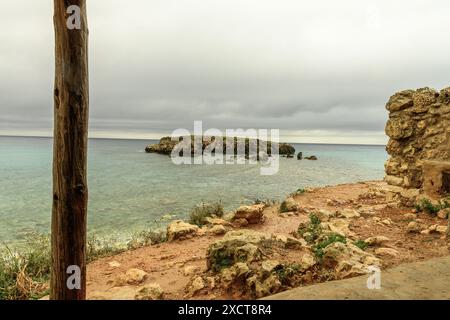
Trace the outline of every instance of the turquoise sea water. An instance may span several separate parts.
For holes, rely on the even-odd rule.
[[[212,165],[175,166],[169,157],[155,154],[146,154],[143,150],[150,141],[134,140],[114,140],[90,139],[89,144],[89,230],[101,235],[127,236],[134,231],[158,226],[158,220],[163,216],[169,214],[179,218],[185,218],[192,207],[203,201],[208,202],[221,200],[227,210],[258,199],[270,199],[279,200],[301,187],[330,185],[383,178],[384,166],[387,156],[384,146],[329,145],[295,144],[296,150],[308,155],[317,155],[320,161],[311,161],[281,158],[279,173],[273,176],[262,176],[257,165]],[[0,137],[0,241],[16,241],[29,231],[49,232],[52,199],[51,182],[52,140],[47,138]]]

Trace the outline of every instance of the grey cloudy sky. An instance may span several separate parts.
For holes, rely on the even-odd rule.
[[[387,116],[384,106],[390,95],[402,89],[430,86],[439,89],[450,85],[449,0],[369,0],[315,1],[279,0],[88,0],[89,27],[90,31],[91,137],[155,137],[178,128],[193,128],[193,120],[203,120],[205,128],[280,128],[284,140],[308,142],[385,143],[384,127]],[[52,0],[0,1],[0,134],[49,135],[52,129],[53,45]]]

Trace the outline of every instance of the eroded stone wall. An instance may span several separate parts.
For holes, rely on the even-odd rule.
[[[434,179],[442,179],[442,171],[450,167],[450,88],[443,89],[439,92],[429,88],[415,90],[408,90],[397,93],[391,97],[386,106],[389,113],[389,119],[386,126],[386,133],[390,138],[387,148],[390,158],[386,163],[386,180],[389,184],[409,189],[423,189],[423,185],[434,186]],[[431,172],[433,168],[441,168],[434,170],[436,177],[432,177],[427,181],[427,170]]]

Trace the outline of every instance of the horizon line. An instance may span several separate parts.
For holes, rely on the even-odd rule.
[[[360,143],[334,143],[312,142],[281,142],[279,143],[298,144],[303,144],[326,145],[344,145],[365,146],[386,146],[386,144],[382,144]],[[133,141],[131,140],[146,141],[159,141],[160,139],[156,138],[152,139],[146,138],[141,138],[135,137],[137,138],[115,137],[88,137],[88,140],[128,140]],[[19,138],[30,138],[49,139],[53,139],[53,136],[37,135],[20,135],[0,134],[0,137]]]

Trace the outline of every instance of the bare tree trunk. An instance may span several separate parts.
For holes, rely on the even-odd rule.
[[[88,191],[87,184],[87,146],[89,93],[88,72],[88,36],[86,6],[86,0],[54,0],[55,56],[54,118],[53,175],[52,246],[52,261],[50,298],[56,300],[77,300],[86,298],[86,230]],[[66,9],[74,5],[80,7],[81,29],[68,29],[67,22],[70,15]],[[80,288],[70,289],[66,282],[71,275],[67,269],[72,266],[76,266],[81,271]]]

